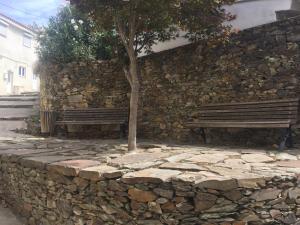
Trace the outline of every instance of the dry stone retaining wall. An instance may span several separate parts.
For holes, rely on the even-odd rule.
[[[142,82],[142,86],[139,116],[139,133],[140,137],[189,141],[199,136],[192,137],[184,125],[190,117],[197,118],[197,107],[202,104],[213,103],[235,102],[290,98],[298,97],[300,92],[299,79],[300,63],[299,40],[300,18],[294,18],[247,30],[232,36],[231,43],[226,46],[189,45],[149,56],[140,59],[140,66]],[[68,107],[78,108],[93,107],[109,107],[128,106],[129,89],[128,84],[119,65],[115,62],[103,62],[85,63],[81,62],[64,65],[49,65],[41,70],[42,82],[42,110],[56,110]],[[281,133],[277,130],[262,130],[262,135],[252,135],[258,132],[251,130],[228,129],[228,131],[212,129],[208,139],[213,143],[233,140],[244,144],[248,142],[257,144],[276,143],[276,139]]]
[[[2,197],[20,213],[28,219],[29,225],[115,225],[119,224],[136,225],[234,225],[289,224],[300,224],[300,197],[299,178],[295,176],[284,176],[269,178],[210,179],[196,182],[187,178],[196,175],[191,172],[183,174],[178,170],[158,169],[154,168],[128,173],[124,170],[119,170],[112,166],[100,165],[98,161],[88,160],[74,160],[50,164],[43,163],[42,157],[34,159],[21,159],[16,156],[1,156],[1,177],[0,192]]]
[[[20,139],[0,142],[0,200],[4,199],[13,208],[28,219],[28,225],[116,225],[120,224],[137,225],[237,225],[286,224],[300,225],[300,149],[283,153],[258,149],[250,149],[169,145],[145,142],[138,144],[139,150],[134,152],[126,152],[126,145],[123,141],[97,140]]]

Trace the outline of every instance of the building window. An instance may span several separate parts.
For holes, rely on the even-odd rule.
[[[6,25],[2,23],[1,22],[0,20],[0,36],[7,37],[7,29],[8,29],[7,25]]]
[[[31,45],[32,37],[28,35],[24,34],[23,39],[23,45],[26,47],[31,48]]]
[[[3,79],[5,83],[9,83],[10,81],[10,76],[8,76],[8,73],[4,73],[3,78]]]
[[[19,69],[19,77],[26,78],[26,68],[22,66],[20,66]]]

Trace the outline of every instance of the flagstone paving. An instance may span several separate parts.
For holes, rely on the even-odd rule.
[[[182,174],[181,179],[185,179],[185,174],[189,172],[196,172],[197,177],[210,179],[212,177],[220,179],[240,178],[267,177],[290,175],[296,173],[300,173],[300,148],[279,152],[275,150],[251,149],[239,148],[178,145],[140,143],[138,150],[131,152],[127,152],[125,141],[115,140],[67,140],[35,138],[16,138],[18,139],[3,140],[0,144],[0,155],[14,158],[17,160],[22,159],[21,162],[24,166],[31,167],[44,167],[53,168],[62,173],[69,173],[76,174],[81,168],[96,167],[100,165],[109,167],[115,170],[119,170],[125,173],[140,171],[147,171],[146,169],[153,168],[160,169],[162,173],[172,170],[178,171],[177,175]],[[190,179],[189,174],[186,179]]]

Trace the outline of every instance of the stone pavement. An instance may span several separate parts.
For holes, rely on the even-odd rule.
[[[81,165],[80,160],[90,160],[95,161],[104,166],[109,166],[114,170],[119,170],[125,173],[124,178],[137,177],[155,177],[159,178],[164,177],[163,172],[176,171],[173,178],[192,181],[196,183],[207,180],[214,179],[239,179],[262,178],[278,176],[287,176],[300,173],[300,148],[279,152],[275,150],[253,149],[233,147],[219,147],[176,145],[160,144],[145,142],[139,144],[139,149],[134,152],[127,152],[126,142],[118,140],[66,140],[23,137],[15,138],[2,138],[0,145],[0,155],[7,155],[21,159],[23,163],[30,167],[39,165],[44,168],[58,162],[66,163],[65,167],[73,167],[67,163],[61,161],[79,160],[78,168],[92,167],[90,166]],[[150,168],[154,168],[158,170],[157,174],[152,174]]]
[[[0,119],[0,140],[4,138],[7,139],[8,137],[13,138],[21,137],[25,137],[27,136],[19,133],[14,132],[14,130],[20,129],[24,129],[26,128],[26,124],[25,121],[20,120],[18,121],[8,121],[10,120],[4,121],[5,120],[1,121]]]

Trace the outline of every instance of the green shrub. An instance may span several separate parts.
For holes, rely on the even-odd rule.
[[[57,16],[50,19],[48,26],[40,30],[38,37],[39,46],[37,51],[41,62],[68,63],[68,62],[84,60],[106,60],[111,58],[114,53],[113,46],[112,44],[115,39],[113,32],[100,32],[95,29],[95,23],[85,15],[79,12],[75,8],[69,7],[65,7],[59,12]]]

